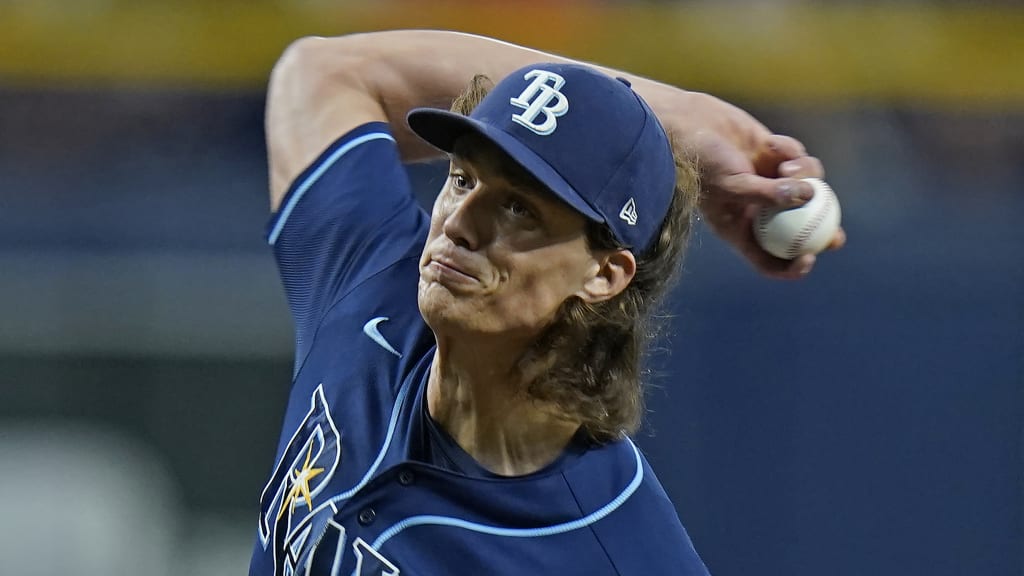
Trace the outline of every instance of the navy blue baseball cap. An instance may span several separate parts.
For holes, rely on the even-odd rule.
[[[650,247],[664,220],[675,189],[675,163],[667,135],[655,115],[625,79],[616,79],[584,65],[541,63],[519,69],[498,83],[469,116],[427,107],[412,110],[406,118],[411,129],[425,141],[443,151],[451,153],[458,138],[473,132],[493,143],[555,194],[590,220],[606,224],[622,246],[641,252]]]

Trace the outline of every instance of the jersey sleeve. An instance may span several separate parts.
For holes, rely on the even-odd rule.
[[[304,358],[317,327],[331,305],[378,272],[404,258],[419,257],[430,221],[416,202],[394,140],[386,124],[376,122],[363,125],[341,137],[326,150],[294,181],[267,227],[267,241],[273,248],[296,330],[296,364]]]
[[[682,576],[709,576],[708,570],[696,551],[672,504],[648,463],[643,460],[644,480],[637,492],[614,514],[608,518],[611,522],[597,523],[595,531],[618,574],[624,576],[654,574],[672,574]]]

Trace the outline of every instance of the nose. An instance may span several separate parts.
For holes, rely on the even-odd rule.
[[[462,194],[445,194],[443,198],[443,233],[455,244],[466,249],[475,251],[486,241],[487,227],[485,220],[485,202],[478,187]]]

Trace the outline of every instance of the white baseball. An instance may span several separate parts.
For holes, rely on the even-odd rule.
[[[838,230],[840,224],[841,212],[839,202],[831,187],[822,180],[815,178],[805,178],[814,188],[814,197],[801,207],[783,210],[776,208],[762,208],[753,224],[754,233],[758,243],[768,252],[782,259],[793,259],[804,254],[815,254],[822,251],[827,247]]]

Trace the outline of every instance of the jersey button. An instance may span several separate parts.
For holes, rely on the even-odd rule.
[[[415,481],[415,477],[413,472],[409,470],[402,470],[398,476],[398,481],[401,485],[406,486],[410,485]]]
[[[375,520],[376,514],[374,508],[366,508],[359,512],[358,517],[358,521],[360,524],[365,526],[371,524]]]

